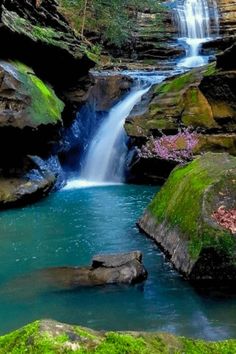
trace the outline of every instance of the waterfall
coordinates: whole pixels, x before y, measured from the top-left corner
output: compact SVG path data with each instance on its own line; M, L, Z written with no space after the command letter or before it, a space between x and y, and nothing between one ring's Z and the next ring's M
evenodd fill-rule
M141 99L144 94L149 90L150 85L141 85L143 86L138 85L132 89L130 93L122 100L112 108L101 124L91 141L83 161L83 166L79 178L69 181L66 188L73 188L97 185L106 183L124 183L125 163L127 152L126 136L124 128L124 124L126 119L129 115L133 108Z
M179 32L180 40L187 45L186 57L180 61L179 66L186 67L186 68L197 67L203 65L208 61L208 57L204 57L200 55L201 44L211 39L213 35L218 34L219 22L217 7L217 4L215 0L177 0L177 20L179 27Z

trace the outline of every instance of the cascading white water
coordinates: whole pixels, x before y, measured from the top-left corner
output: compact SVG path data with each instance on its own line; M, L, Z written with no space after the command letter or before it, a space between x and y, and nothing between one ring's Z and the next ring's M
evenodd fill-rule
M188 48L186 53L186 57L180 61L179 66L189 68L193 67L197 67L205 64L208 58L200 55L201 44L211 39L213 34L217 34L219 25L219 21L217 8L217 4L215 0L177 0L177 18L179 26L180 36L180 40L184 41Z
M91 143L87 154L85 158L84 168L81 172L81 178L90 181L103 182L107 181L112 182L122 182L124 179L124 161L126 157L127 150L125 133L123 128L125 120L131 111L135 104L139 102L143 94L147 92L148 88L136 88L123 100L114 106L109 113L104 122L98 130Z
M150 86L141 87L138 85L122 100L112 108L90 143L87 153L85 157L82 170L79 179L69 181L69 182L66 188L73 188L90 186L108 183L122 183L124 180L124 168L127 151L126 140L126 135L124 129L125 120L128 116L133 108L141 99L144 94L149 90Z

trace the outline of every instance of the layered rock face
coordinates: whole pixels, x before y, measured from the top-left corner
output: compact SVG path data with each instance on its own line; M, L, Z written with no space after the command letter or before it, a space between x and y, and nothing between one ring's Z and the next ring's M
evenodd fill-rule
M220 225L214 217L215 212L223 208L227 210L235 210L236 188L236 158L226 154L216 154L208 153L203 156L184 166L176 168L172 173L164 186L151 203L142 217L139 221L140 228L156 241L164 250L177 270L181 272L187 278L191 280L235 281L236 277L235 256L236 252L236 241L233 229L228 228L228 224Z
M136 32L134 33L133 56L138 60L146 59L163 60L170 60L178 57L184 54L184 50L176 41L177 33L177 29L172 17L172 13L170 9L162 7L164 8L157 16L161 16L160 17L159 21L156 20L156 14L147 12L140 12L138 15L138 20L136 28Z
M217 0L220 16L220 32L224 35L235 35L236 31L236 2L233 0Z

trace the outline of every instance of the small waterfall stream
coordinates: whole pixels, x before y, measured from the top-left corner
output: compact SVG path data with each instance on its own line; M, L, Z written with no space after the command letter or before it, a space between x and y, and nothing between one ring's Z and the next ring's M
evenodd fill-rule
M218 34L219 22L218 12L217 8L217 4L215 0L178 0L177 3L177 20L179 27L179 31L180 41L184 42L187 46L186 57L180 61L179 66L189 68L201 66L207 62L208 58L200 55L201 44L211 39L213 36Z
M81 172L81 179L93 182L124 182L124 168L127 151L126 140L126 136L123 128L125 121L135 104L139 102L144 94L148 91L149 87L134 88L126 98L114 106L110 111L104 122L100 127L94 137L90 145L87 153L85 157L84 166Z
M83 167L78 178L69 181L66 187L67 189L73 188L109 184L120 183L124 182L125 163L127 152L127 138L124 129L125 120L129 115L135 105L140 101L142 97L150 88L150 84L138 82L127 96L113 107L104 119L91 141L86 152L82 163Z

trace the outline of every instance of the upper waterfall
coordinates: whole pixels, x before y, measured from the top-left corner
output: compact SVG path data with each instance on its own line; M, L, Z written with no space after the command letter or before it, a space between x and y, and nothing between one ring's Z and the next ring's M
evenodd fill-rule
M179 35L180 39L187 45L186 57L179 63L179 66L187 67L188 68L200 66L205 64L208 58L204 57L200 55L201 44L209 40L214 36L218 34L219 23L219 19L217 7L217 4L215 0L177 0L177 20L179 28Z

